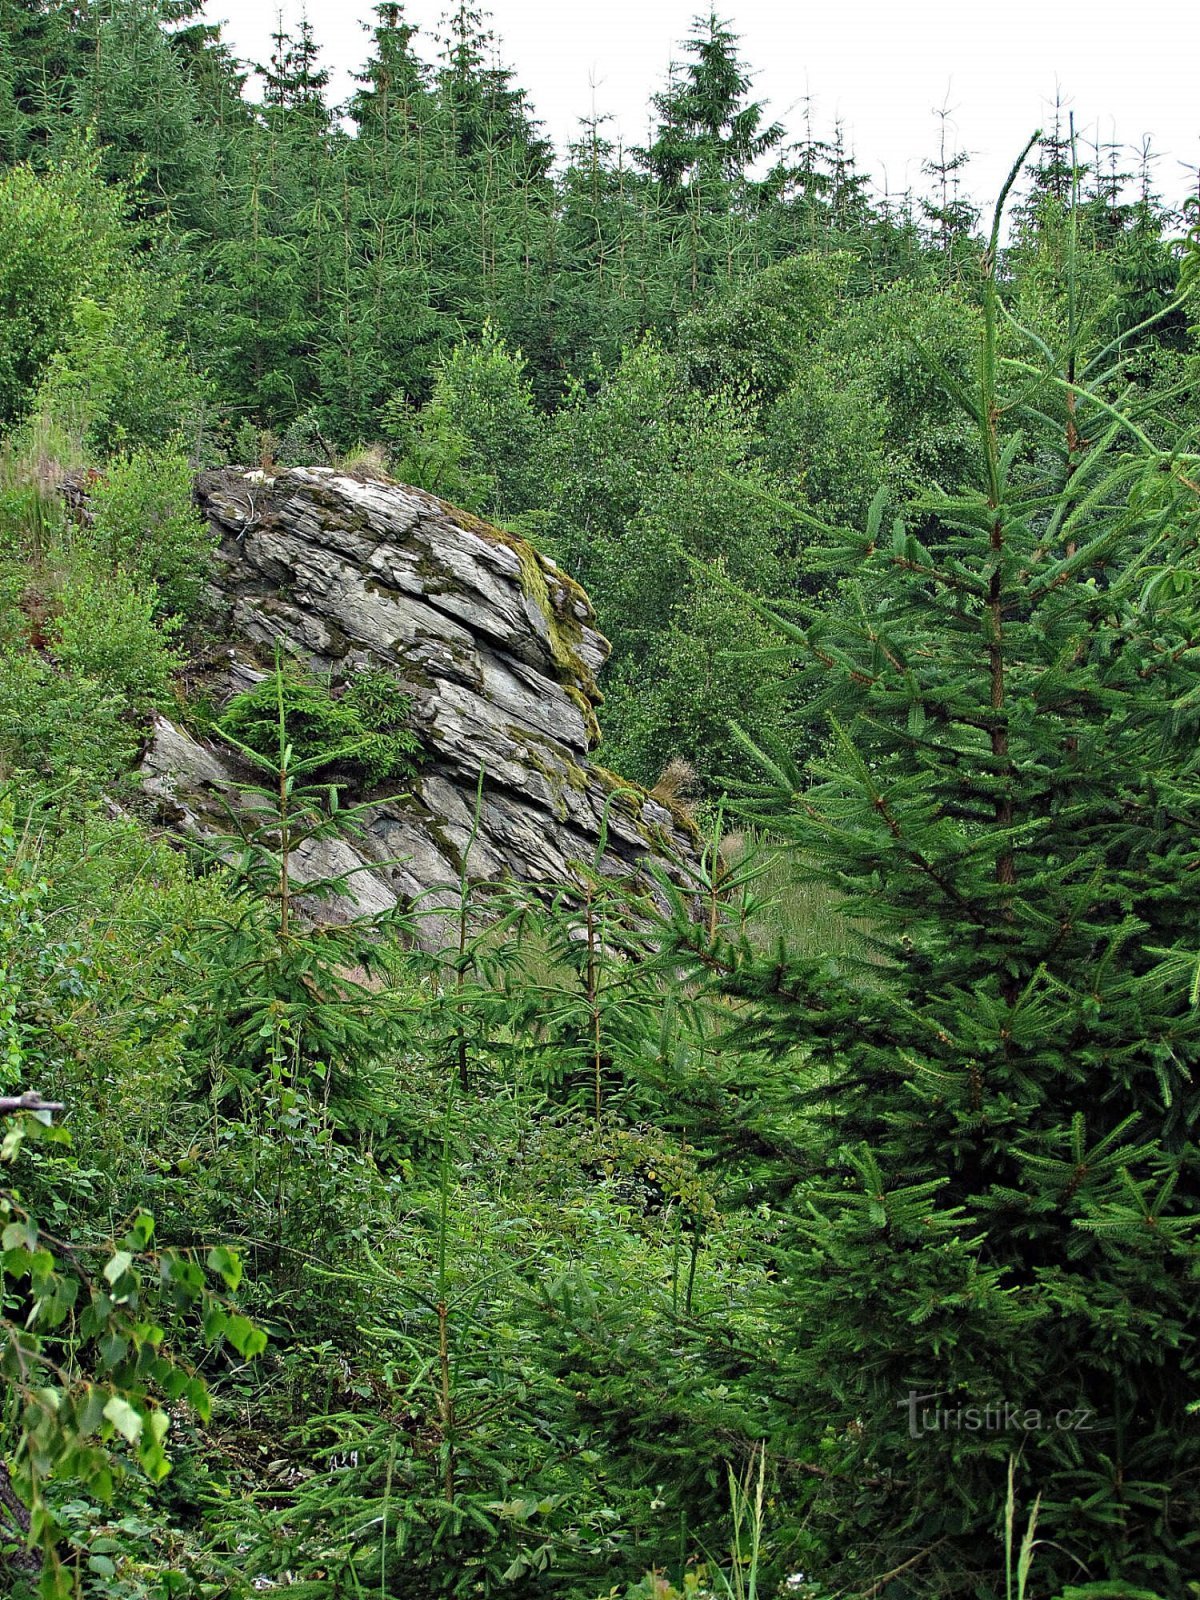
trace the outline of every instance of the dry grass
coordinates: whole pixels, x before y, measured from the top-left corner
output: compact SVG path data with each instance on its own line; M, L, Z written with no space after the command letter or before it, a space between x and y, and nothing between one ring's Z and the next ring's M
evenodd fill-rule
M666 763L650 793L653 798L667 804L685 802L693 792L696 784L696 770L685 758L674 756Z
M360 445L338 459L337 468L341 473L367 481L381 479L388 482L392 481L390 456L385 446L378 443L368 443Z

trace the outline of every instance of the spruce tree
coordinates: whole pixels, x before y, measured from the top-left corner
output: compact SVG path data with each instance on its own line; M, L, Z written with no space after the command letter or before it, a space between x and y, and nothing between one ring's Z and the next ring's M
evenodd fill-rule
M828 753L805 773L781 750L759 752L765 779L745 804L758 823L795 845L810 877L873 930L868 960L802 959L680 929L679 944L741 1002L740 1034L771 1049L812 1122L807 1158L793 1169L792 1237L780 1256L779 1339L789 1349L788 1452L811 1463L814 1525L824 1530L838 1589L909 1597L1000 1595L1007 1461L1042 1504L1035 1564L1040 1594L1093 1580L1108 1594L1186 1596L1200 1538L1200 1441L1189 1407L1197 1392L1197 1262L1200 877L1196 874L1197 708L1200 704L1200 510L1194 459L1159 449L1117 395L1112 350L1067 381L1077 351L1030 340L1007 362L999 353L998 208L987 260L978 380L973 389L942 372L975 429L975 474L958 492L929 491L912 526L875 501L866 530L825 528L832 567L847 579L839 602L777 624L814 707L829 712Z
M38 0L0 0L0 157L7 163L33 158L57 143L68 120L72 92L94 54L96 25L93 7L85 4L65 5Z
M751 259L753 231L748 217L767 191L749 177L751 166L776 148L785 136L780 123L765 123L765 103L748 98L753 77L738 54L738 38L714 12L695 18L685 65L673 65L668 86L651 100L659 121L653 143L633 153L655 182L664 209L675 218L670 252L684 269L683 297L690 301L715 281L729 281Z
M320 126L329 121L324 95L329 83L329 69L317 66L320 50L310 22L305 14L295 35L285 33L281 22L272 38L273 48L269 63L258 68L265 82L265 102L268 107L284 113L298 113L311 119Z
M327 291L336 308L320 358L322 414L331 437L346 440L378 436L380 410L398 387L407 398L425 396L438 358L458 330L435 312L430 302L439 253L438 236L444 214L453 204L436 134L437 109L428 69L413 47L416 31L399 3L375 6L369 57L357 79L360 86L349 104L357 135L339 146L336 208L340 224L339 255Z
M102 150L102 169L109 178L127 185L139 211L146 216L161 217L181 230L210 227L218 201L214 180L219 164L216 136L180 53L173 46L169 28L172 8L153 0L115 0L96 15L93 48L73 89L71 106L74 128L87 127Z
M520 151L526 178L543 177L548 170L553 151L548 143L539 136L525 90L514 86L512 70L498 63L498 42L481 11L460 0L448 20L448 32L437 77L443 112L455 151L476 168L487 163L488 153L504 145Z
M375 25L371 28L372 53L362 72L356 75L359 86L349 107L361 137L374 135L385 152L408 137L422 111L428 111L427 69L414 52L412 42L418 30L406 17L404 5L394 0L374 6Z
M691 59L684 68L674 70L668 87L653 98L652 104L660 120L654 143L639 154L650 171L669 191L680 191L704 176L742 179L750 165L774 149L785 135L779 123L764 124L764 103L746 99L753 78L737 53L738 38L714 13L696 18L687 44Z
M979 215L978 210L962 191L962 173L969 163L971 155L965 149L950 147L950 108L946 104L936 112L939 120L938 156L922 163L922 173L934 183L934 194L920 202L933 245L942 254L948 274L962 245L969 243Z

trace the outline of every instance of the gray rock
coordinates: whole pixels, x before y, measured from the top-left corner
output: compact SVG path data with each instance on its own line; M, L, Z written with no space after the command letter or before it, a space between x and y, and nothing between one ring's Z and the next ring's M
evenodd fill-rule
M314 914L338 919L403 905L417 910L420 942L435 945L445 937L444 911L457 899L460 875L481 883L511 879L552 890L569 882L596 857L603 824L607 843L599 864L606 874L644 879L649 862L667 859L680 882L689 879L698 841L686 818L590 763L600 697L595 678L610 653L586 595L563 571L527 543L415 489L309 467L266 476L232 470L201 474L196 495L219 540L215 594L224 612L231 646L225 693L241 692L263 669L278 638L337 686L365 667L389 669L411 697L425 758L409 791L368 794L362 835L297 861L296 884L347 874L348 894L310 904ZM236 800L237 758L160 718L143 761L144 787L189 831L206 834Z

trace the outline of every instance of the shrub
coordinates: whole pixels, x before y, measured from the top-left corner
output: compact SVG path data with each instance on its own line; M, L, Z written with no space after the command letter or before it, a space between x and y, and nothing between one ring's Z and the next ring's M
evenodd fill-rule
M161 445L200 409L201 387L171 328L185 291L182 279L173 280L165 250L148 250L152 239L130 219L125 189L102 180L97 149L72 143L49 173L21 165L0 176L0 432L25 420L77 429L92 454L130 446Z
M294 668L290 674L266 679L254 689L231 700L218 721L218 731L262 757L276 757L280 751L280 695L290 743L299 766L315 778L342 771L364 787L413 776L420 743L408 724L412 702L389 672L374 669L361 673L336 697L327 686L301 677Z
M55 658L73 676L89 677L107 694L117 696L130 711L144 712L167 698L171 675L179 667L179 657L168 642L175 627L156 624L154 614L158 598L150 587L138 587L119 570L111 574L85 572L68 581L61 594L62 610L56 624Z
M0 656L0 778L22 772L52 783L73 782L91 790L102 786L132 761L140 739L136 728L123 718L124 701L92 678L68 676L37 654L12 651Z
M115 568L122 567L139 586L156 591L156 611L186 615L194 608L205 581L211 540L206 524L192 501L192 472L186 457L178 451L137 451L114 458L93 492L94 519L90 532L95 551Z
M0 574L0 773L23 772L56 785L71 779L94 793L134 761L141 738L140 724L146 713L168 697L170 680L180 661L170 642L171 631L155 623L153 591L136 586L122 571L107 573L79 560L38 593L29 591L27 574L16 568Z
M78 202L69 192L68 180L35 174L27 165L8 170L0 180L0 429L22 416L44 367L69 334L71 309L85 261L86 229Z
M440 367L430 403L419 413L412 413L398 396L384 410L383 428L395 450L398 477L486 515L512 518L537 506L541 493L542 431L522 353L509 351L489 322L477 342L460 344Z
M126 273L103 302L82 295L73 306L68 341L52 358L36 400L36 412L79 428L91 453L101 456L124 447L162 448L181 425L188 426L199 407L198 382L184 363L167 352L165 330L159 325L146 283L140 274Z

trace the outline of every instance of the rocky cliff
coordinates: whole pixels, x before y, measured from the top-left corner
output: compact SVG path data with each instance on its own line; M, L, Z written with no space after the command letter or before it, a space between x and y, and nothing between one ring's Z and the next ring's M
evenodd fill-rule
M575 877L575 863L592 860L604 831L603 871L616 875L642 872L651 857L692 860L696 842L687 817L615 778L589 759L598 737L596 678L609 652L586 595L563 571L525 542L415 489L312 467L265 475L231 470L201 474L196 495L218 538L215 600L230 643L218 653L217 695L244 689L261 677L278 637L337 688L362 669L386 667L409 694L424 753L416 779L399 791L367 794L366 834L329 858L300 865L302 877L355 869L353 912L405 903L444 904L465 863L472 880L561 884ZM203 831L207 810L238 776L228 752L160 719L143 765L146 786L183 826ZM481 770L483 785L478 831L471 840Z

